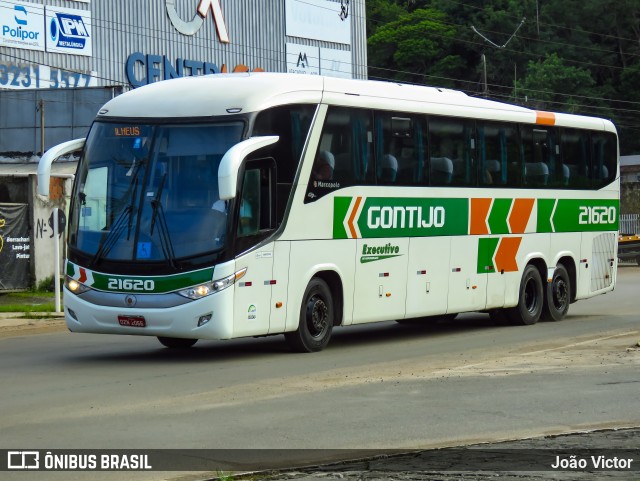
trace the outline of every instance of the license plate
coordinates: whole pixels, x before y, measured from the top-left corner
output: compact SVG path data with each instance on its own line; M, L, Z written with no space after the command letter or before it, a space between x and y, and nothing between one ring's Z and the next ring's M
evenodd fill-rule
M137 327L141 328L146 327L146 322L144 317L140 316L136 316L118 315L118 321L121 326L132 327Z

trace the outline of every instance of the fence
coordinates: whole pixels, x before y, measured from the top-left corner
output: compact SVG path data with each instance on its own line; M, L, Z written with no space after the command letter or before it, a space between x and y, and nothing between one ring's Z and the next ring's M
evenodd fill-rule
M627 234L640 234L640 214L620 214L620 225L619 229L620 233Z

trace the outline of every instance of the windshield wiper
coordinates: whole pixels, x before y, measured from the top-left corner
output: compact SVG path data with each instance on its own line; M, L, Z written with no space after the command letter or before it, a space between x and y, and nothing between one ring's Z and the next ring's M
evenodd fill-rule
M153 236L154 229L157 219L159 219L158 226L158 230L160 237L162 251L172 268L176 268L174 263L175 255L163 207L160 199L162 194L163 189L167 174L165 173L162 178L154 199L151 203L153 211L150 226L150 236Z
M116 244L125 226L128 226L127 241L130 239L133 219L134 205L138 188L138 176L141 167L144 162L140 162L135 168L129 187L131 190L131 194L129 198L129 202L123 209L116 220L112 225L110 230L100 245L98 250L92 260L92 265L98 265L102 259L108 255L108 254Z

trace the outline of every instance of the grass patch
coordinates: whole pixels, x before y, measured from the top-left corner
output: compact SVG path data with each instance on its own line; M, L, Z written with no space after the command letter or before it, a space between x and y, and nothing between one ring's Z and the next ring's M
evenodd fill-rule
M13 292L0 294L0 312L22 312L26 313L37 312L55 312L55 298L54 293L46 292Z
M39 312L55 312L55 304L53 301L52 303L34 304L0 304L0 312L22 312L26 313Z
M34 297L41 298L48 298L53 299L56 293L52 292L44 291L39 292L35 291L26 291L22 292L17 292L9 293L5 294L6 298L11 299L9 298L24 299L33 299Z

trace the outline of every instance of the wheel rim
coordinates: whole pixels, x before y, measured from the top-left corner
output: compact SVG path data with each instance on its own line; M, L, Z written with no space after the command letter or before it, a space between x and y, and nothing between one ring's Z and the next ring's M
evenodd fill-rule
M562 311L568 304L568 287L566 282L562 278L558 278L554 280L553 286L553 302L554 306L557 311Z
M525 285L524 293L525 307L529 313L534 313L537 309L539 298L537 290L536 283L534 279L528 279Z
M314 338L320 338L327 332L329 325L328 321L329 315L329 310L325 300L318 296L314 295L309 300L307 304L307 313L306 318L309 334Z

